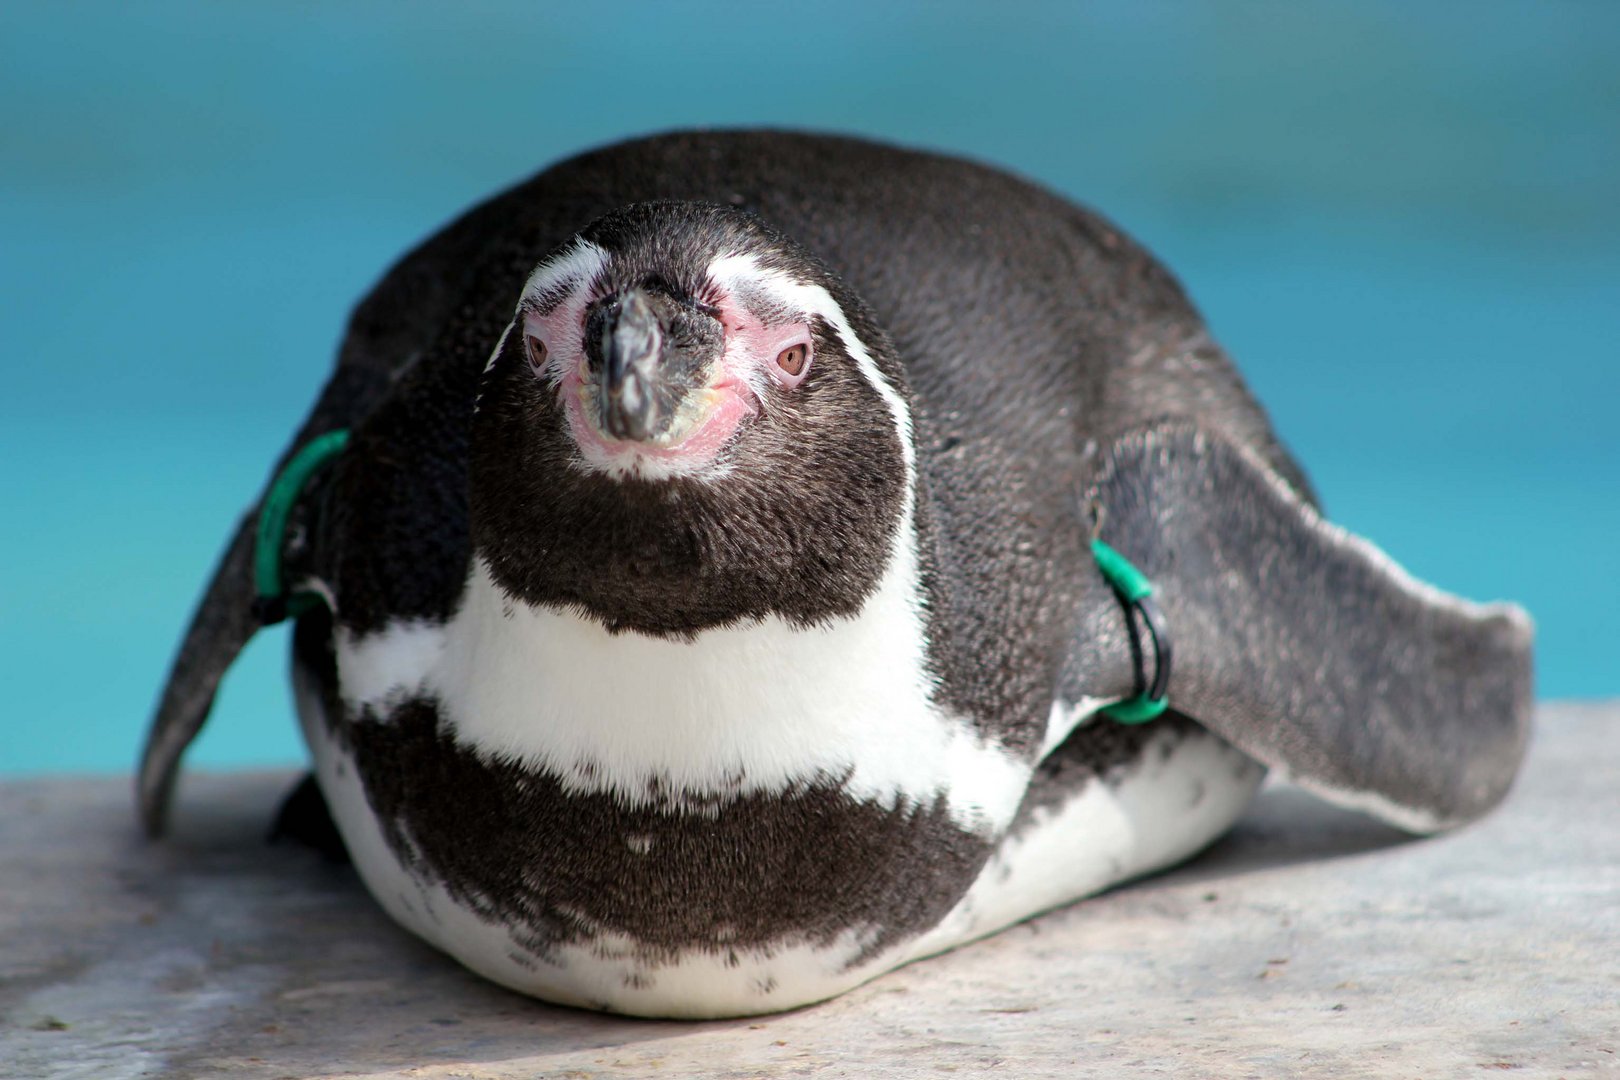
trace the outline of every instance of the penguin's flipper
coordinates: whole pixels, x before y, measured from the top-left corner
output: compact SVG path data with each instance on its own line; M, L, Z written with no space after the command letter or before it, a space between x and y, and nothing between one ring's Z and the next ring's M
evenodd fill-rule
M1165 421L1129 432L1114 443L1092 494L1099 511L1100 537L1150 577L1174 645L1169 703L1253 757L1328 801L1371 813L1410 832L1428 833L1482 816L1506 795L1526 748L1532 708L1531 623L1524 610L1510 604L1472 604L1414 580L1373 545L1325 520L1254 454L1220 436L1180 421Z
M142 823L148 835L158 836L165 830L168 808L183 754L205 722L222 677L262 624L253 609L254 591L253 572L256 514L251 513L241 522L199 605L172 666L145 744L137 776L137 800Z

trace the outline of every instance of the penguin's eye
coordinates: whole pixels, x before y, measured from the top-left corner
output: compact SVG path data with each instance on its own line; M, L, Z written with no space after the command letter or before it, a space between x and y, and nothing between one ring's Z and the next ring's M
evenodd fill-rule
M799 323L766 330L764 338L752 347L758 349L759 364L765 356L773 358L761 364L782 388L792 390L804 381L815 362L814 345L809 326Z
M808 346L801 342L793 345L781 351L776 358L776 364L784 373L791 377L796 377L802 374L809 354Z
M539 368L544 365L547 355L547 348L544 342L537 336L533 334L526 334L526 348L529 361L533 367Z

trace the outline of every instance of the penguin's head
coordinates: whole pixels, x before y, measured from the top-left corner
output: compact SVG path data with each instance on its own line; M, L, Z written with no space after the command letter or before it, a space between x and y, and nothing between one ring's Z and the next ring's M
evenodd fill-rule
M824 264L803 248L741 211L699 203L633 204L599 219L543 260L528 279L516 313L483 374L473 432L470 490L473 550L497 586L515 601L573 610L617 630L676 637L774 615L805 626L856 613L890 564L915 479L906 389L891 347L862 305Z

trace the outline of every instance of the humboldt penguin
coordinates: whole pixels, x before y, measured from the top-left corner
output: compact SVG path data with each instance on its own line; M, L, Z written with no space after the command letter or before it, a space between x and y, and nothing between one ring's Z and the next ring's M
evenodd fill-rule
M1530 622L1515 606L1470 604L1413 580L1373 545L1324 520L1310 486L1173 276L1109 221L1033 184L981 164L854 139L770 132L687 132L622 143L567 160L476 206L403 258L356 308L331 378L230 545L181 646L137 778L146 827L161 832L181 753L204 721L222 673L259 625L292 614L295 694L321 800L365 885L395 920L484 976L547 1001L650 1016L721 1017L791 1009L1191 855L1234 823L1269 767L1325 798L1422 833L1473 820L1503 798L1523 755L1531 709Z

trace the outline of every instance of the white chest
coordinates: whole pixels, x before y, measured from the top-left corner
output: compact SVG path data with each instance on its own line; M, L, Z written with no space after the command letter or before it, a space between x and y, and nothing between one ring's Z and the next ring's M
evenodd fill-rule
M711 802L714 796L789 790L814 783L839 782L852 798L888 806L945 796L954 819L976 830L997 831L1011 821L1033 766L938 708L927 672L922 623L905 564L894 567L856 618L804 630L775 619L704 632L691 642L609 633L593 620L509 602L477 561L464 603L449 624L409 625L358 640L338 636L338 663L343 696L351 711L367 708L381 718L409 695L435 697L458 742L485 755L546 771L577 792L611 791L631 805Z

